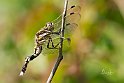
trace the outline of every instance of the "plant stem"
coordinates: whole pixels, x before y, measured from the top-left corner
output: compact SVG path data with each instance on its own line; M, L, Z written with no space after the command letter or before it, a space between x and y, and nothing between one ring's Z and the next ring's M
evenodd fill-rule
M65 19L67 18L65 18L67 10L68 0L65 0L64 9L62 17L61 31L60 34L60 42L59 51L59 55L53 68L46 83L51 83L52 80L56 72L56 70L57 70L59 65L63 58L63 41L64 35L65 23Z

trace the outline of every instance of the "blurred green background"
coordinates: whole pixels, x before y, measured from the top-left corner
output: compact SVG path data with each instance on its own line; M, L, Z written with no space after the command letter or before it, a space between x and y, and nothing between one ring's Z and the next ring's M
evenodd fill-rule
M74 0L82 7L81 14L81 19L79 23L79 27L75 30L71 37L72 41L70 46L67 44L64 45L64 58L59 67L56 73L52 83L124 83L124 26L124 0ZM34 44L34 37L36 32L46 24L44 23L51 21L61 14L63 9L64 1L60 0L0 0L0 65L0 83L45 83L55 62L58 53L54 51L54 50L50 53L44 50L42 54L37 58L30 63L26 73L23 77L19 77L20 70L24 62L24 58L29 55L33 54Z

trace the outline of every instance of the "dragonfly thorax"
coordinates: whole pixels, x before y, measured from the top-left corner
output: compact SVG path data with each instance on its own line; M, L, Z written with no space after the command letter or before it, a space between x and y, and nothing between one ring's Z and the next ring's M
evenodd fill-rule
M54 30L54 24L51 22L47 22L45 27L46 27L47 30L52 31Z

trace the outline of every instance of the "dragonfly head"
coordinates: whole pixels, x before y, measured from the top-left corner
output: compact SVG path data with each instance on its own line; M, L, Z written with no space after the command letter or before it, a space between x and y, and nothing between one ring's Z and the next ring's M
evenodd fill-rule
M52 22L48 22L47 24L46 22L46 28L50 31L54 30L54 24Z

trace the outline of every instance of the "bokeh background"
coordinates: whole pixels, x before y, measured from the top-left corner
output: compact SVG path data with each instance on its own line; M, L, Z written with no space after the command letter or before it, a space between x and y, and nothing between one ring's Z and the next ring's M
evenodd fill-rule
M71 37L71 45L65 44L64 47L64 58L59 67L53 79L53 83L124 83L124 18L124 0L74 0L80 5L82 9L80 13L81 13L81 19L79 23L79 27L75 30ZM58 55L57 51L52 50L51 52L45 51L49 49L43 50L42 54L37 58L29 64L26 74L22 77L19 77L20 70L24 62L24 58L29 55L33 54L34 42L34 37L36 32L45 25L46 22L51 21L61 14L63 9L64 0L7 0L0 0L0 83L45 83L48 77Z

